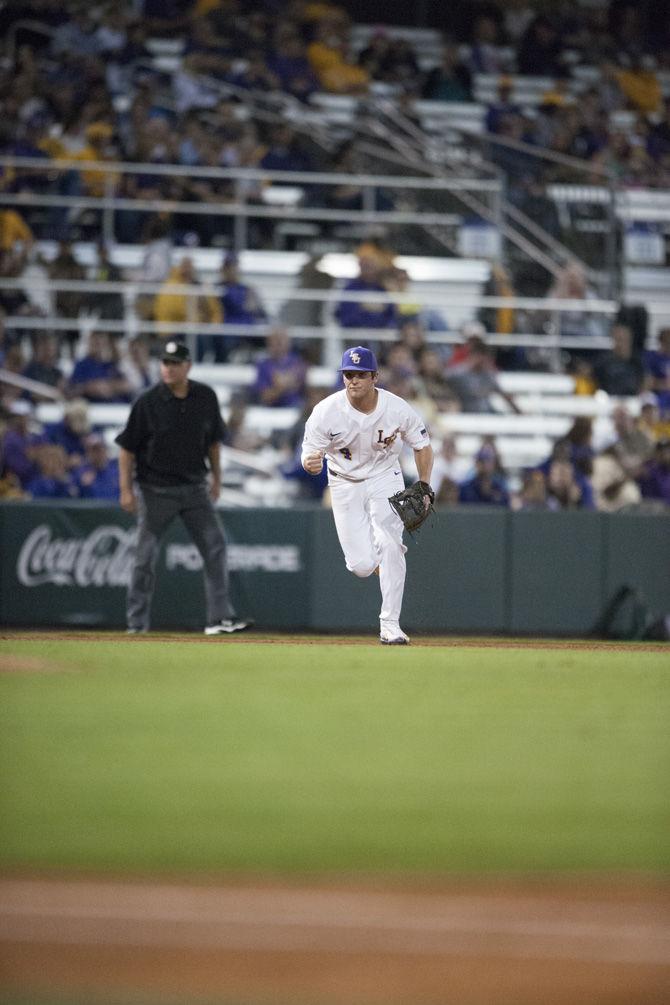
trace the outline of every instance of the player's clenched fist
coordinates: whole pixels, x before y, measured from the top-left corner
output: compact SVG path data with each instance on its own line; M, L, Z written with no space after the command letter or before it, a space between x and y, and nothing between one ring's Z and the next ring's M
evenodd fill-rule
M318 452L314 452L306 455L303 461L303 466L306 471L314 476L321 472L323 465L323 452Z

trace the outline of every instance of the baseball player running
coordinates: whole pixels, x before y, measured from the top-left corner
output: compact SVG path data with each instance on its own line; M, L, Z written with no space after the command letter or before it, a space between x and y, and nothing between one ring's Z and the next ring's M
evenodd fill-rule
M418 414L401 397L377 387L378 369L374 353L366 347L356 346L345 350L339 370L343 373L344 389L330 395L315 406L306 424L301 457L303 467L309 474L318 475L326 459L335 526L348 570L362 578L378 573L381 589L380 642L387 645L404 645L410 641L399 625L406 571L405 548L402 540L404 524L389 503L389 498L405 486L398 457L405 442L413 448L419 479L429 484L433 461L433 452L425 424Z

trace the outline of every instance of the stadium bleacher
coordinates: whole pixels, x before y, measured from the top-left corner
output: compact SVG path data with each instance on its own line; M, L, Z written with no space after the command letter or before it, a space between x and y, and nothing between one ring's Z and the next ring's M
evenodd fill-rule
M271 322L280 319L288 304L306 294L301 287L301 270L309 263L325 273L333 287L315 295L322 309L317 337L323 347L321 365L309 368L309 385L327 389L347 333L334 322L333 309L342 285L356 274L355 244L376 232L392 245L394 236L421 227L421 238L396 249L395 265L408 273L410 284L403 296L426 307L438 307L447 316L449 331L435 339L453 345L463 324L476 318L496 260L495 247L506 253L500 234L511 240L509 219L504 220L505 186L494 187L501 174L488 163L487 109L498 99L502 73L472 72L472 102L423 100L417 90L404 97L400 85L374 79L364 94L343 94L316 90L305 102L277 92L243 91L229 80L201 79L213 98L235 99L239 124L266 127L283 115L304 136L311 134L331 152L339 142L376 141L396 157L396 212L402 219L396 232L390 214L371 209L370 191L385 187L371 175L354 177L369 191L363 208L330 220L308 201L310 176L260 177L256 211L265 223L266 244L260 248L247 238L254 205L221 203L220 213L233 217L232 239L245 280L260 291ZM573 168L547 183L546 195L556 208L564 234L586 235L607 246L607 229L614 218L624 256L617 263L607 262L599 275L616 266L619 302L644 305L648 312L650 336L670 322L670 287L666 248L670 225L670 193L641 185L613 187L593 184L586 163L582 173ZM593 417L596 443L603 445L612 434L611 412L619 399L604 394L576 395L571 375L536 371L500 374L502 390L512 394L523 414L514 416L501 398L492 400L496 411L483 415L442 413L435 433L458 433L459 452L470 457L483 435L496 437L504 462L512 472L541 460L577 416ZM193 76L187 30L168 36L147 37L138 67L152 88L161 114L178 117L177 79L183 74ZM499 44L495 53L514 100L531 120L557 82L552 76L525 76L516 72L514 47ZM143 329L134 310L144 247L110 240L109 261L121 271L126 314L115 331L127 337ZM192 373L215 386L225 412L235 393L249 387L254 374L252 362L220 364L198 363ZM440 65L444 36L434 28L385 24L384 34L409 42L423 72ZM199 243L190 236L172 250L172 264L189 255L205 288L217 285L224 248ZM299 419L296 411L248 406L244 422L263 439L289 428ZM566 52L571 78L560 85L568 103L600 82L600 68L583 62L584 53ZM35 247L40 260L26 269L24 289L34 306L51 296L40 275L40 267L52 261L58 248L54 240L39 240ZM481 213L499 239L463 259L464 234ZM92 405L93 421L106 427L109 442L123 420L126 406ZM503 341L494 330L488 333L494 347L542 345L546 333L527 328ZM353 24L350 28L351 52L358 55L380 29L378 24ZM96 261L96 237L74 241L75 259L92 274ZM554 276L571 250L554 241L533 262L552 266ZM612 131L629 130L638 114L627 106L608 111ZM129 115L133 89L112 93L113 108L118 116ZM426 168L425 190L404 188L422 163ZM105 236L113 235L114 194L104 206ZM82 336L96 326L95 311L77 319ZM670 97L670 72L659 68L656 73L663 94ZM57 413L58 405L40 404L36 417L45 421ZM12 28L7 43L8 59L16 59L18 32ZM249 66L245 52L238 53L231 67L237 75ZM554 369L561 367L561 341L552 335ZM614 317L618 302L602 300L600 310L606 318ZM391 170L389 163L370 154L371 171ZM459 57L468 62L473 55L469 42L460 42ZM15 318L16 331L29 331L29 319ZM396 332L377 333L382 344L393 341ZM639 410L638 398L626 402L634 416ZM589 274L596 277L603 262L597 258ZM195 344L196 332L186 326L183 333ZM463 165L462 177L454 178L453 164ZM614 217L603 216L602 209L610 206ZM532 308L541 313L541 297ZM47 41L54 29L43 28Z

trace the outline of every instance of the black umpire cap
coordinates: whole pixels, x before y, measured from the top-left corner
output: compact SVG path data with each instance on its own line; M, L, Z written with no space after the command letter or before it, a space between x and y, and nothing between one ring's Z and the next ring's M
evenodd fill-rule
M172 340L165 344L161 357L163 362L176 362L180 363L190 361L190 352L188 346L183 343Z

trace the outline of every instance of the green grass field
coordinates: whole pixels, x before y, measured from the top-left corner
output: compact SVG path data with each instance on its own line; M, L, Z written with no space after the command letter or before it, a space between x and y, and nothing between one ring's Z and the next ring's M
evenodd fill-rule
M0 867L67 867L103 870L197 870L280 873L451 873L640 870L667 873L670 862L670 737L669 722L670 658L669 650L459 648L451 645L389 649L375 645L223 643L201 644L185 641L77 640L0 641L0 726L3 781L0 810Z

